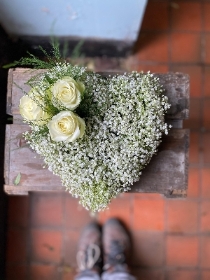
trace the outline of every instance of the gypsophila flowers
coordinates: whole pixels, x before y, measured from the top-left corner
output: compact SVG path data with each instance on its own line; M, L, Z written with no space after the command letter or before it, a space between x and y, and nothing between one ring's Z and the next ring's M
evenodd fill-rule
M105 209L112 198L116 197L119 193L128 191L133 183L139 180L143 169L150 161L153 155L157 152L157 148L161 140L162 134L168 132L168 127L164 120L164 115L169 106L167 97L163 95L163 90L158 78L149 73L145 74L137 72L106 78L92 72L88 72L85 68L65 63L58 63L56 66L29 82L30 87L36 89L36 94L29 96L25 96L21 99L20 112L25 120L31 127L31 131L23 134L33 150L42 156L50 171L59 176L66 189L74 196L79 197L81 205L92 211L99 211ZM31 99L39 108L38 113L33 107L26 97ZM25 102L30 118L26 117L22 109ZM35 96L38 91L39 97Z

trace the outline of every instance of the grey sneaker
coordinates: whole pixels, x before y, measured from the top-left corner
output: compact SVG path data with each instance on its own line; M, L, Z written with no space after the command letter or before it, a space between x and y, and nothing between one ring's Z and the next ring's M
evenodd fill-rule
M102 238L104 254L104 265L103 270L114 271L127 271L128 267L127 266L127 262L130 254L131 244L130 237L126 229L118 219L112 218L107 221L103 227L103 236Z
M101 242L101 229L100 227L97 223L93 222L86 226L82 232L79 243L78 244L78 250L76 258L77 259L78 269L80 272L90 270L100 273L102 268L102 252L101 247L102 249Z

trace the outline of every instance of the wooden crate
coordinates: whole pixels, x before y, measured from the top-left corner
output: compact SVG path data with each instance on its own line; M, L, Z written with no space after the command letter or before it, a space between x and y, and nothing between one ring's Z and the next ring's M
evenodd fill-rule
M182 73L168 73L166 74L155 74L159 79L165 90L165 95L168 96L171 107L168 111L166 117L167 122L173 126L168 135L164 137L157 154L152 159L149 165L143 171L140 181L135 183L132 187L131 192L141 192L158 193L163 194L167 197L185 197L187 193L188 175L189 130L182 128L183 119L189 118L189 76ZM23 124L19 112L19 100L23 94L21 88L25 91L29 91L29 87L25 83L31 76L46 70L35 70L29 69L18 68L9 70L8 79L7 104L7 113L13 116L13 124L6 125L5 158L5 182L4 189L6 193L18 195L28 194L29 191L50 191L65 190L61 183L59 177L54 175L47 169L43 167L43 160L29 148L21 138L22 132L27 131L29 126ZM15 179L20 172L21 179L18 185L14 184ZM111 73L103 73L105 76Z

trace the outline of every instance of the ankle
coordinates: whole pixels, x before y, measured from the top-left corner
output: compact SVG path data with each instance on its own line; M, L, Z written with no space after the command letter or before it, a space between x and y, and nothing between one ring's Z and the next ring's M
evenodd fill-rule
M125 264L120 264L110 265L108 264L104 265L103 270L105 272L111 273L116 272L127 272L129 271L128 266L128 265L124 263Z

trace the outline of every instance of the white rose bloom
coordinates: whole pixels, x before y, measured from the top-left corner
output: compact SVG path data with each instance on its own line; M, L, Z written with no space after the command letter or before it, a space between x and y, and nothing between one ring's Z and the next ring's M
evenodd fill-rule
M40 125L44 124L49 117L48 113L44 111L43 111L41 107L37 105L38 104L27 95L24 95L20 100L19 110L21 115L25 120L30 121L37 121L37 124Z
M53 85L52 90L52 97L53 95L52 101L56 107L56 103L58 100L58 103L62 105L68 109L73 110L77 108L81 101L81 95L84 91L85 87L84 86L81 82L77 82L73 79L70 77L63 77L63 78L59 80ZM54 103L53 101L54 98Z
M72 142L76 140L77 138L81 138L84 134L85 128L85 124L84 120L77 116L77 115L70 111L61 111L61 112L54 116L53 116L52 120L48 123L49 132L53 141L59 142L60 141Z

